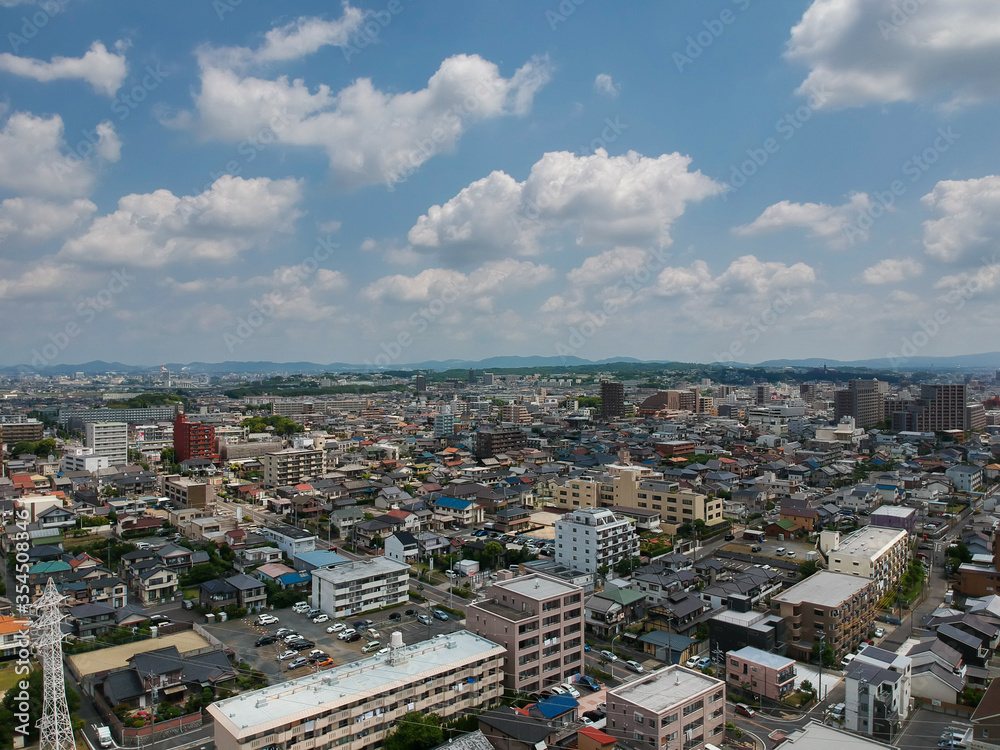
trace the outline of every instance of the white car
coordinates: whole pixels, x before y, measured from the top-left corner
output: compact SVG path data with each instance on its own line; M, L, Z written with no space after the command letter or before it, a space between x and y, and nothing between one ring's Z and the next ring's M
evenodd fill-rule
M563 683L560 687L564 688L573 698L579 698L581 695L578 689L571 685L567 683Z
M325 628L328 633L337 633L342 631L346 629L346 624L339 622L337 622Z
M357 632L354 628L348 628L343 630L338 633L338 639L345 640Z
M275 616L268 614L260 614L257 618L257 624L263 626L275 624L279 623L279 619Z
M330 618L326 613L315 616L317 617L312 618L312 621L317 624L328 622Z
M293 650L286 650L277 656L277 660L283 661L294 658L298 656L298 652Z
M879 627L875 629L874 634L876 638L883 638L886 634L885 628Z
M310 605L305 602L298 602L291 607L293 611L300 614L306 612L310 609Z
M599 655L604 659L610 662L614 662L618 660L618 657L612 652L608 650L602 650Z
M693 669L696 668L700 658L699 656L694 656L690 658L685 662L685 667Z

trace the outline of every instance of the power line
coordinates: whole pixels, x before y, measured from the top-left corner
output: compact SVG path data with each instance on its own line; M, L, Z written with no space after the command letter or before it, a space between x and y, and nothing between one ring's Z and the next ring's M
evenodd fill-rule
M39 616L31 626L43 674L43 703L42 714L38 724L41 750L76 750L75 741L65 691L65 683L63 674L61 622L64 616L60 610L60 604L64 598L57 589L54 581L50 576L43 594L34 606Z

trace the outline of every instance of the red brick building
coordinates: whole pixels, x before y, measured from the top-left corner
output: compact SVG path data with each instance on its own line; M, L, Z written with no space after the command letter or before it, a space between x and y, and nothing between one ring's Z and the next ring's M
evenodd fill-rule
M198 458L207 459L218 465L221 461L221 457L216 448L214 427L196 422L188 422L185 414L177 414L174 424L173 443L177 462Z

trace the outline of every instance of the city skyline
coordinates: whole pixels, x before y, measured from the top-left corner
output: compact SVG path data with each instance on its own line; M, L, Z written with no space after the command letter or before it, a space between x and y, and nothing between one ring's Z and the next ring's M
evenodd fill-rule
M942 5L863 0L802 0L776 7L735 0L685 7L607 7L585 2L511 3L302 2L281 9L237 2L108 4L78 0L2 0L0 14L8 31L0 59L0 313L7 322L1 366L108 362L337 361L382 367L453 358L476 361L499 353L604 360L756 363L801 358L914 360L991 351L1000 271L1000 148L992 133L997 113L1000 9L965 0Z

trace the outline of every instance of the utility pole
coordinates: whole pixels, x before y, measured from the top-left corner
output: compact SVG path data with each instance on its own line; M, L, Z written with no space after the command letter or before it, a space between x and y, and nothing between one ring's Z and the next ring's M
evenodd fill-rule
M819 650L819 669L818 692L818 701L823 701L822 684L823 652L825 635L824 633L820 633L819 638L820 647Z

